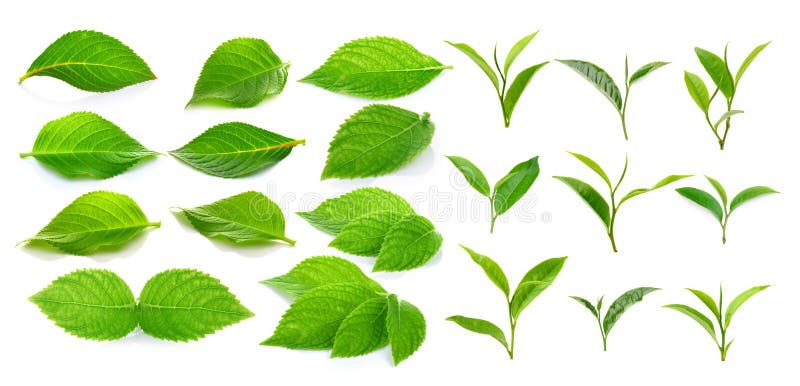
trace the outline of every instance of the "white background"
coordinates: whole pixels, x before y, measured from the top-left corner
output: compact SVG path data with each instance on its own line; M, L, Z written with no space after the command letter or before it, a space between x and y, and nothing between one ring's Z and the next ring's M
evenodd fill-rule
M433 382L548 384L797 384L796 367L798 270L796 215L798 211L797 147L798 32L791 2L678 1L668 2L505 2L365 1L240 3L232 0L207 4L170 2L8 2L2 4L3 59L0 64L2 199L0 278L2 384L142 384L274 384L324 382L330 384ZM271 334L288 302L257 281L284 273L307 256L340 253L327 247L331 237L316 230L292 212L311 209L321 200L364 186L383 186L413 201L418 211L432 219L445 238L442 253L426 267L407 272L372 275L388 289L421 308L428 322L428 337L418 353L394 369L387 349L356 359L328 359L329 352L294 351L257 345ZM335 94L298 82L345 41L374 34L402 38L446 64L455 65L417 93L388 103L431 115L437 129L432 145L409 166L388 176L350 181L319 181L328 143L341 122L369 101ZM57 327L26 299L60 275L85 267L113 269L138 293L149 277L170 267L194 267L220 278L257 316L196 342L183 344L159 341L138 332L116 342L100 343L74 338ZM67 180L34 161L16 155L30 149L40 128L48 121L81 109L100 113L154 151L174 150L217 122L240 120L309 142L272 169L248 178L229 180L204 175L165 155L109 180ZM708 213L674 193L674 188L687 185L711 189L699 176L628 202L617 219L618 254L612 253L600 222L575 194L551 175L569 175L601 183L590 171L565 153L567 149L592 156L616 179L627 151L631 161L625 190L649 185L670 173L709 174L719 179L732 195L750 185L770 185L783 193L754 201L736 212L729 225L729 243L722 247L718 225ZM635 86L629 104L629 143L623 142L617 114L600 93L565 66L552 62L534 78L506 130L493 89L474 64L442 40L467 42L487 56L497 41L502 55L519 38L539 28L541 32L511 70L554 58L586 59L599 64L621 84L624 54L629 54L632 69L656 59L674 62ZM133 196L150 218L164 223L117 253L78 257L14 245L32 235L77 196L101 188ZM128 44L147 61L159 79L113 93L90 95L48 77L31 78L19 87L16 80L45 47L65 32L87 28L106 32ZM183 108L204 61L219 43L240 36L264 38L291 67L289 81L281 95L251 109ZM296 247L280 245L242 249L206 239L177 220L168 207L205 204L250 189L260 190L284 206L288 236L299 240ZM506 327L503 297L458 246L461 242L498 260L514 284L531 266L548 257L570 255L560 277L524 313L518 325L516 360L510 361L494 340L464 331L443 318L455 314L483 317ZM755 45L773 40L743 78L734 106L747 112L734 118L726 150L721 153L683 84L682 70L704 73L691 48L698 45L719 53L729 40L731 62L737 65ZM540 154L542 173L524 201L489 234L486 204L457 177L444 155L465 155L483 169L492 184L518 162ZM724 364L706 333L687 317L659 306L677 301L703 308L683 287L695 287L713 293L722 281L728 300L751 285L773 284L741 308L728 333L735 341ZM625 290L644 285L664 288L630 310L611 333L608 353L602 353L599 333L589 313L567 295L614 298ZM371 259L351 258L368 272Z

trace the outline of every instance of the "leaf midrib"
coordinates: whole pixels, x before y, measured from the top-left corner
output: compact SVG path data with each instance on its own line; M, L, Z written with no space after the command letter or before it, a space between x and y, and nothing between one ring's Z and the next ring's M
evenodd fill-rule
M146 77L150 77L152 79L156 79L155 75L151 73L145 73L127 68L119 66L98 63L84 62L64 62L60 63L57 63L29 71L19 78L19 83L22 83L26 79L39 73L51 69L67 66L93 66L100 67L111 68L136 74L142 75Z
M125 230L137 228L146 228L151 226L156 227L160 226L160 222L144 222L126 226L115 227L111 227L99 229L91 229L83 231L69 232L42 232L32 238L33 239L41 239L48 236L48 234L59 235L76 235L81 234L103 232L110 231ZM44 240L48 240L48 238L44 238Z
M229 151L227 152L203 153L191 151L181 151L180 149L175 151L171 151L170 154L181 156L182 155L213 155L220 156L242 154L253 153L265 151L268 151L285 147L292 147L298 145L305 144L306 140L301 138L300 140L294 140L275 145L265 147L250 149Z
M211 217L226 221L244 228L255 231L261 234L265 235L274 239L281 240L293 244L295 243L295 240L290 239L284 235L280 235L273 233L268 232L250 225L242 223L234 219L225 218L211 213L206 209L202 209ZM196 207L195 209L182 209L183 211L188 212L193 212L197 211ZM216 231L218 232L213 232L214 234L225 235L225 232Z
M101 150L88 150L84 151L33 151L24 153L20 153L20 157L36 156L43 155L73 155L96 154L126 154L147 156L152 155L158 154L157 152L148 150L142 151L123 151Z
M274 71L289 67L291 63L287 62L281 62L279 64L255 73L248 76L235 81L231 83L225 84L219 87L203 91L206 93L210 94L218 92L222 90L230 87L244 82L251 79ZM203 99L214 98L210 96L201 96L196 99L193 96L192 100L198 101Z
M146 308L162 309L179 310L192 311L196 310L213 312L227 314L243 316L248 316L251 314L241 312L220 310L206 307L196 306L169 306L140 302L138 306Z
M34 298L35 301L38 302L52 303L66 305L75 305L88 307L108 309L123 309L130 308L132 309L136 307L135 303L120 305L107 305L86 303L71 301L63 301L51 299Z

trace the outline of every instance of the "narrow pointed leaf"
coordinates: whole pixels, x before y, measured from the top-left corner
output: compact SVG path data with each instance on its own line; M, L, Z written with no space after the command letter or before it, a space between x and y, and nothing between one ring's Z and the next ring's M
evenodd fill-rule
M409 163L423 151L430 144L434 134L435 127L428 113L419 114L390 105L369 105L355 113L342 124L330 144L326 163L320 179L337 178L355 178L384 175L397 170Z
M646 64L641 67L636 71L631 76L629 80L629 85L633 85L634 83L648 75L652 72L666 65L670 64L670 62L656 61L658 62L653 62Z
M326 200L313 210L306 212L298 212L297 214L319 230L335 235L339 233L349 223L367 214L383 211L407 215L414 214L413 210L406 200L396 194L380 188L368 187L354 190L346 194Z
M586 61L576 60L556 60L571 68L595 86L612 104L619 112L622 108L622 98L619 89L611 77L606 71L592 63Z
M426 322L422 313L413 305L405 301L401 301L397 299L396 295L389 295L388 300L387 327L393 361L395 366L412 355L420 347L424 340L426 335Z
M702 190L691 187L682 187L675 190L680 194L695 203L708 210L719 222L723 222L723 209L718 201L710 194Z
M304 260L298 264L286 274L262 281L266 285L274 289L296 298L318 287L331 284L351 284L366 288L378 293L386 292L378 283L366 276L360 268L351 262L342 258L331 256L315 256Z
M774 194L779 192L769 187L765 186L753 186L742 191L735 196L731 201L730 208L730 212L737 208L746 202L766 194Z
M446 156L460 172L471 186L481 194L487 197L491 196L490 186L485 176L479 168L470 161L465 158L456 156Z
M724 122L732 117L732 116L744 113L744 111L742 110L732 110L726 112L722 114L715 124L713 126L715 130Z
M584 202L594 211L606 227L608 227L610 223L610 211L608 203L605 200L592 186L580 180L571 177L553 176L564 183L579 195Z
M728 204L728 198L727 193L723 186L715 179L706 175L706 178L709 182L714 188L720 197L721 201L723 207L727 208Z
M560 257L548 259L538 264L526 273L515 291L511 301L510 310L514 318L518 318L522 311L542 292L552 284L563 267L564 263L568 257Z
M434 257L441 247L443 239L428 219L417 215L409 215L394 224L386 235L373 268L373 272L388 271L401 271L416 268L425 264Z
M387 345L388 341L387 321L388 303L387 299L379 297L365 301L353 310L343 321L339 327L334 338L331 357L353 357L367 354Z
M762 50L768 46L772 42L768 42L754 48L749 55L748 55L740 66L735 77L734 86L738 85L739 82L744 73L750 65Z
M463 53L471 59L486 75L492 83L495 88L499 93L499 81L497 75L492 67L487 63L485 59L476 52L473 48L468 45L464 43L453 43L446 40L446 43L454 47Z
M597 318L599 317L599 312L597 308L591 302L584 298L576 296L571 296L569 297L573 299L582 305L591 312L594 317Z
M606 335L607 336L620 317L633 305L642 301L644 296L654 291L658 291L658 288L648 287L638 287L630 290L622 294L610 305L603 320L603 329Z
M504 65L504 75L507 77L510 68L516 59L533 39L535 38L539 31L533 33L522 38L516 43L512 47L509 52L506 58Z
M611 188L611 183L609 178L606 173L599 164L589 157L578 153L567 152L588 167L604 180L609 188Z
M448 321L452 321L468 331L489 336L493 338L507 349L508 345L504 332L496 325L488 321L480 319L457 315L455 316L451 316L446 319Z
M343 228L330 243L329 246L350 254L362 256L378 256L387 234L395 224L405 218L407 215L384 211L367 214L352 221Z
M730 72L724 60L712 52L696 47L695 52L701 63L716 85L726 98L730 99L734 92L734 81Z
M32 242L43 242L64 252L76 255L89 255L101 249L118 247L128 242L146 228L160 226L160 222L150 222L136 203L129 197L125 195L106 191L95 191L80 196L61 211L36 235L25 241Z
M323 65L299 81L312 84L333 92L373 99L391 99L410 94L425 86L444 70L451 67L443 65L435 59L420 52L407 42L398 39L385 37L369 37L354 40L345 44L332 54Z
M698 75L685 71L684 74L684 79L688 92L699 108L705 113L707 113L709 108L710 100L708 89L703 81Z
M720 315L720 312L717 304L711 296L704 292L700 290L688 288L686 289L693 294L712 312L716 319L719 319Z
M253 38L237 38L225 42L218 46L205 63L195 85L193 96L187 105L200 104L220 104L236 107L251 107L258 104L267 97L279 94L283 89L287 79L289 63L283 62L265 40Z
M691 307L685 305L679 304L671 304L663 306L666 308L672 309L681 313L689 317L699 324L710 335L714 341L718 344L714 326L711 320L707 317L695 309Z
M502 269L496 262L487 256L478 253L465 246L461 245L461 246L470 256L473 261L481 267L488 278L508 297L510 294L509 284L507 278Z
M649 188L641 188L635 189L631 191L627 194L619 201L618 206L624 202L636 196L655 190L682 179L687 178L693 175L669 175L656 183L656 184Z
M527 68L518 74L517 76L511 84L506 93L504 101L504 108L507 120L510 120L518 101L534 75L549 62L543 62Z
M538 176L540 170L538 162L538 155L513 167L509 173L497 182L494 187L494 192L492 198L492 203L496 216L500 216L511 208L518 200L522 198L532 185Z
M751 297L756 294L768 288L770 285L759 286L753 287L743 292L731 301L726 310L725 315L725 329L729 326L733 316L740 306L745 302Z
M87 177L100 179L112 177L124 172L142 160L156 156L158 153L147 149L117 126L111 122L94 113L88 112L77 112L49 122L41 129L30 152L20 153L21 157L33 157L42 163L68 178Z
M130 48L115 38L96 31L80 30L67 33L48 46L42 54L34 60L25 74L19 79L20 83L31 76L47 76L59 79L79 89L92 92L105 92L117 90L135 84L156 79L156 77L145 62Z
M213 176L228 178L237 178L253 174L263 170L279 162L290 154L294 146L305 143L305 140L296 140L241 122L230 122L220 124L210 128L181 148L170 152L176 158L200 171Z

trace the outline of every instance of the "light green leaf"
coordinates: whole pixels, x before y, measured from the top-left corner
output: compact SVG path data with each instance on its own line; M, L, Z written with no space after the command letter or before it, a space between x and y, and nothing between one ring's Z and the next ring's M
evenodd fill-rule
M606 227L608 227L610 222L610 211L608 203L605 200L592 186L580 180L571 177L555 176L553 177L563 182L579 195L583 200L597 215Z
M753 61L763 49L767 47L771 42L767 42L754 48L751 52L746 58L740 66L737 72L734 83L734 89L738 85L739 81L747 69Z
M488 321L480 319L457 315L449 317L445 320L454 322L465 329L472 332L489 336L493 338L506 348L508 348L508 344L504 332L496 325Z
M611 187L611 183L609 178L606 173L599 164L589 157L578 153L568 152L571 155L577 159L592 170L605 181L610 190Z
M412 355L421 345L425 339L426 331L426 323L423 315L415 306L405 301L399 301L395 295L389 295L388 300L387 327L393 360L395 366Z
M688 288L686 289L693 294L712 312L716 319L719 319L720 315L720 311L717 304L711 296L704 292L700 290Z
M356 265L349 261L338 257L330 256L316 256L304 260L298 264L287 273L261 282L276 290L283 292L292 297L298 297L318 287L331 284L352 284L380 293L386 292L379 284L365 275Z
M530 188L538 176L540 170L538 162L538 155L513 167L510 172L495 184L494 191L492 198L492 203L495 212L495 216L500 216L512 207Z
M489 184L485 176L479 168L470 161L465 158L456 156L446 156L461 173L469 184L481 194L487 197L490 197L491 193Z
M549 62L543 62L527 68L518 74L507 90L503 104L504 104L504 110L506 115L506 119L510 121L513 112L520 97L534 75Z
M481 267L488 278L504 293L507 298L510 294L510 290L508 280L501 267L493 260L487 256L478 253L463 245L461 246L470 256L473 261Z
M733 116L735 115L744 113L744 111L742 110L732 110L726 112L722 114L715 124L713 126L715 130L724 122L729 119Z
M469 57L487 76L492 83L495 88L499 93L499 83L497 75L492 67L487 63L485 59L478 54L473 48L468 45L464 43L453 43L448 41L444 41L448 44L454 47Z
M648 287L640 287L629 290L618 297L609 307L603 320L603 329L606 335L607 336L620 317L631 307L635 304L643 300L644 296L654 291L658 290L658 288Z
M730 206L730 212L733 212L737 208L746 202L763 195L779 193L779 192L769 187L765 186L753 186L742 191L735 196L732 200Z
M586 61L574 60L556 60L571 68L595 86L612 104L620 112L622 108L622 100L620 92L617 86L611 77L606 71L592 63Z
M387 320L388 303L386 298L379 297L368 300L357 307L346 317L339 327L334 338L331 357L352 357L367 354L387 345L388 341Z
M251 107L257 105L267 97L279 94L283 89L287 79L289 63L281 60L265 40L253 38L237 38L225 42L218 46L205 63L195 85L193 96L187 105L200 104L220 104L236 107Z
M362 256L378 256L385 238L394 224L406 217L406 215L383 211L385 212L376 212L367 214L347 224L330 243L329 246L351 254Z
M388 271L401 271L416 268L425 264L436 255L442 244L443 239L428 219L417 215L408 215L393 225L386 236L373 268L373 272Z
M723 222L723 209L715 198L705 191L691 187L682 187L675 190L681 195L711 212L719 222Z
M444 70L449 68L430 56L421 53L408 43L399 39L384 37L370 37L354 40L345 44L332 54L323 65L299 81L309 83L333 92L373 99L391 99L410 94L425 86Z
M196 340L228 326L253 316L252 312L243 306L236 297L217 279L195 269L170 269L154 276L145 285L139 297L139 314L141 327L144 332L156 338L182 342Z
M751 297L756 294L768 288L770 285L765 285L761 286L756 286L749 289L743 292L731 301L726 310L725 317L725 322L724 326L727 329L731 321L733 316L740 306L745 302Z
M188 209L179 209L197 231L209 238L219 238L236 243L248 243L281 240L294 246L295 241L285 236L285 219L279 206L261 193L253 191L248 191L215 202L210 204Z
M584 306L584 307L590 311L595 318L599 318L599 312L597 308L588 300L584 298L576 296L571 296L569 297L573 299Z
M708 332L717 345L719 345L716 335L714 326L711 320L707 317L695 309L691 307L685 305L679 304L671 304L663 306L663 307L675 310L689 317L699 324L707 332Z
M642 194L655 190L682 179L687 178L693 175L669 175L658 182L650 188L641 188L635 189L631 191L622 198L618 204L618 206L629 199Z
M138 323L136 311L136 302L130 289L122 279L111 271L96 269L87 269L72 272L53 281L49 286L30 297L30 301L37 305L44 314L57 325L69 333L78 337L95 340L114 340L124 337L134 330Z
M334 339L341 324L358 306L371 299L380 298L373 290L359 285L343 283L325 285L315 288L298 297L282 317L273 335L262 343L262 345L283 347L293 349L306 349L310 350L331 349L334 344Z
M105 92L117 90L135 84L156 79L149 67L133 50L115 38L96 31L80 30L67 33L48 46L42 54L36 58L24 75L18 79L20 83L32 76L48 76L62 80L79 89L92 92Z
M298 212L297 214L319 230L336 235L343 229L345 225L367 214L383 211L406 215L414 214L413 210L407 201L392 192L378 188L367 187L354 190L346 194L326 200L313 210L306 212Z
M684 71L684 79L688 92L699 108L705 113L707 113L709 108L710 100L708 89L702 79L697 75L687 71Z
M237 178L253 174L274 165L290 154L294 146L305 143L304 139L296 140L241 122L229 122L220 124L210 128L184 146L169 153L183 162L198 170L210 175L227 178Z
M355 113L342 124L330 144L326 164L320 179L337 178L353 178L384 175L397 170L409 163L425 149L431 142L435 129L428 113L420 115L411 111L388 105L369 105Z
M88 112L77 112L49 122L41 129L30 152L21 153L20 157L33 157L42 163L68 178L87 177L102 179L120 174L144 159L156 156L158 153L147 149L117 126L111 122L94 113Z
M715 179L711 177L707 176L705 176L706 178L709 182L714 188L718 194L721 200L722 204L723 207L727 208L728 203L728 199L727 194L723 186Z
M24 242L43 242L66 253L77 255L89 255L100 249L118 247L128 242L147 227L159 227L161 222L150 222L136 203L129 197L125 195L106 191L95 191L83 195L79 197L60 212L36 235Z
M696 47L695 52L701 63L716 85L726 98L730 99L733 95L735 91L733 78L724 60L712 52Z
M653 62L646 64L641 67L636 71L631 76L629 80L629 85L632 85L639 80L643 78L652 72L666 65L671 64L668 62L656 61L658 62Z
M527 306L542 292L550 286L562 269L567 257L560 257L545 260L538 264L526 273L515 291L511 302L510 309L512 316L516 319Z
M504 65L504 75L507 77L509 69L516 59L538 33L539 31L533 33L522 38L516 43L512 47L509 52L506 58Z

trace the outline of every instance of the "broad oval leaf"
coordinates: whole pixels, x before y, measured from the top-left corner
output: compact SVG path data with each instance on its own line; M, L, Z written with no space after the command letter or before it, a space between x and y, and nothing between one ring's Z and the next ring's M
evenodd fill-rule
M560 257L545 260L538 264L526 273L520 282L514 293L510 306L510 312L515 319L518 318L522 311L542 292L550 286L562 269L567 257Z
M382 212L376 212L367 214L347 224L328 245L344 252L361 256L377 256L381 250L385 238L395 223L406 217L407 215L384 211Z
M692 307L680 304L671 304L663 306L663 307L675 310L689 317L700 325L712 338L719 346L715 331L715 327L710 319Z
M599 318L599 313L598 308L597 308L588 300L584 298L576 296L571 296L569 297L576 301L580 304L584 306L595 318Z
M610 211L608 203L605 200L592 186L580 180L571 177L553 176L564 183L579 195L584 202L594 211L606 227L608 227L610 223Z
M139 308L140 324L143 331L149 335L161 339L184 342L201 338L223 328L253 316L253 313L241 304L234 294L217 279L195 269L170 269L153 276L144 286L139 298Z
M709 108L710 100L708 89L702 79L697 75L687 71L684 71L684 79L688 92L699 108L705 113L707 113Z
M457 315L446 318L447 321L452 321L468 331L489 336L493 338L506 348L509 347L504 332L497 325L485 320Z
M205 205L192 208L178 208L196 230L205 236L211 238L220 238L235 243L248 243L278 240L294 245L295 241L285 236L285 221L282 211L277 204L261 193L253 191L248 191Z
M606 173L598 163L589 157L578 153L567 152L588 167L604 180L609 188L611 188L611 183L609 178Z
M495 216L500 216L512 207L518 200L522 198L535 181L539 174L538 155L526 161L521 162L511 169L508 174L498 181L495 185L492 197L492 203L495 212Z
M709 176L705 176L708 181L714 188L720 197L723 208L728 206L728 198L727 193L723 186L715 179Z
M511 84L507 91L503 102L506 119L510 121L511 117L519 99L534 75L549 62L543 62L527 68L518 74L517 76Z
M730 99L734 93L734 81L726 63L722 58L711 52L698 47L696 47L695 52L699 60L716 85L726 98Z
M762 286L756 286L749 289L743 292L731 301L726 310L725 315L725 321L724 325L727 330L733 316L740 306L745 302L751 297L756 294L768 288L770 285L764 285Z
M461 173L470 185L481 194L487 197L491 196L490 186L485 176L479 168L470 161L465 158L456 156L446 156Z
M675 190L680 194L695 203L708 210L719 222L723 222L723 209L715 198L705 191L691 187L682 187Z
M160 227L160 222L150 222L133 199L125 195L106 191L95 191L80 196L61 211L36 235L24 242L43 242L66 253L77 255L89 255L103 248L109 248L118 247L128 242L147 227Z
M566 65L571 68L595 86L612 104L620 112L622 108L622 98L619 89L611 77L606 71L592 63L586 61L576 60L556 60L559 62Z
M72 31L65 34L48 46L42 54L34 60L25 74L18 79L20 83L32 76L47 76L59 79L79 89L92 92L105 92L112 91L143 82L156 79L156 77L145 62L131 49L117 39L99 32L87 30Z
M640 287L629 290L618 297L609 307L603 320L603 329L606 335L607 336L620 317L633 305L643 300L643 297L649 293L658 290L658 288L648 287Z
M437 232L433 224L424 217L416 215L408 215L393 225L386 236L373 268L373 272L388 271L401 271L416 268L425 264L436 255L440 248L443 240L442 235Z
M387 321L388 303L386 298L373 298L364 302L354 309L341 323L334 338L331 357L353 357L367 354L387 345L388 341Z
M744 113L744 111L742 110L731 110L722 114L715 124L713 126L715 130L724 122L727 120L729 120L732 116Z
M57 325L69 333L78 337L95 340L114 340L124 337L134 330L138 324L135 298L127 284L116 274L107 270L87 269L72 272L55 280L47 287L30 297L30 301L37 305L44 314Z
M386 292L378 283L366 276L360 268L348 260L333 256L315 256L302 261L285 274L261 282L292 297L298 297L316 288L329 284L346 283L360 286L371 290L377 293L382 293Z
M471 59L487 76L492 83L495 88L499 92L500 87L497 75L492 67L487 63L485 59L478 54L472 47L464 43L453 43L448 41L444 41L448 44L459 50Z
M750 65L762 50L768 46L772 42L768 42L754 48L746 58L740 66L735 77L734 83L734 87L738 84L740 80L744 73Z
M355 113L342 124L330 144L328 155L321 179L336 178L353 178L384 175L397 170L409 163L430 144L435 131L435 127L428 113L420 114L390 105L369 105Z
M283 89L287 79L289 63L282 61L265 40L254 38L237 38L222 43L206 61L195 85L193 96L187 105L206 103L217 103L237 107L251 107L257 105L267 97L279 94Z
M423 315L420 310L410 303L403 301L397 299L396 295L389 295L388 299L387 328L393 361L395 366L412 355L420 347L424 340L426 335L426 322Z
M323 65L299 81L309 83L333 92L373 99L391 99L410 94L425 86L444 70L451 67L443 65L435 59L420 52L407 42L398 39L386 37L368 37L354 40L345 44L332 54Z
M346 225L356 219L368 214L383 211L409 215L415 213L408 202L396 194L383 189L372 187L367 187L354 190L346 194L325 200L318 207L311 211L296 213L315 227L324 232L335 235L339 233Z
M629 80L629 85L633 85L636 81L640 80L652 72L666 65L670 64L670 62L656 61L658 62L653 62L646 64L641 67L636 71L631 76Z
M766 194L774 194L779 192L769 187L765 186L753 186L742 191L735 196L732 200L730 206L730 212L733 212L737 208L746 202Z
M487 256L480 254L465 246L461 244L461 246L470 256L473 261L481 267L488 278L508 297L510 294L510 290L508 280L501 267L493 260Z
M704 292L700 290L689 288L686 289L693 294L712 312L716 319L720 319L720 312L719 307L711 296Z
M210 128L179 149L168 152L173 156L192 167L207 174L219 177L230 178L238 178L256 173L279 162L290 154L294 146L305 143L304 139L296 140L241 122L230 122L220 124Z
M509 69L516 59L533 39L535 38L539 31L533 33L522 38L516 43L512 47L509 51L504 64L504 75L507 77Z
M147 149L141 144L113 123L94 113L88 112L76 112L49 122L40 131L30 152L21 153L20 157L33 157L42 163L68 178L87 177L100 179L109 178L122 173L144 159L156 156L158 153Z

